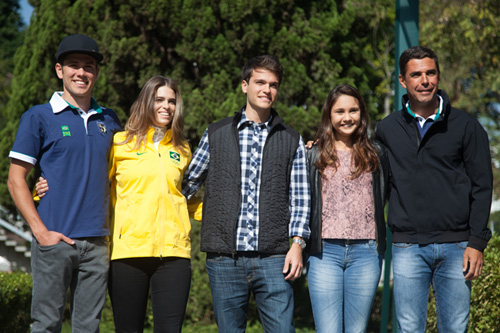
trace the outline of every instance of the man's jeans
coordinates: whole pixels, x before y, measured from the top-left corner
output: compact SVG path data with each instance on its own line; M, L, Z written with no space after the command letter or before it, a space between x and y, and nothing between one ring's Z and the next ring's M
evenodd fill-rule
M32 255L31 261L33 281L32 316L33 323L32 332L61 332L63 312L66 302L67 291L70 287L70 300L72 332L98 332L101 313L106 295L108 269L109 265L106 238L101 236L92 238L74 239L75 245L70 245L62 241L57 244L49 246L42 246L33 238L31 250Z
M207 254L206 265L209 277L213 302L215 318L220 332L245 332L249 299L251 292L254 294L264 332L281 333L295 332L292 323L294 306L293 305L293 291L291 281L285 281L283 271L285 255L259 255L255 253L242 254L238 252L234 259L225 255Z
M393 252L394 295L399 332L406 333L425 332L429 289L432 283L436 303L437 319L439 332L467 332L469 313L471 282L465 280L462 267L464 250L467 246L467 241L457 243L448 243L423 245L403 243L393 243Z
M310 256L308 260L308 270L307 277L315 324L317 332L366 332L367 326L380 277L382 261L382 257L378 254L376 240L325 240L323 242L323 249L322 253Z

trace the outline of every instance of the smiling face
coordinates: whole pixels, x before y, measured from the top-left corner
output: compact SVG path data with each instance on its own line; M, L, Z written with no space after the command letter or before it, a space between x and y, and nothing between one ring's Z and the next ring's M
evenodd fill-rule
M437 93L440 76L438 69L434 60L427 57L422 59L411 59L406 65L406 70L405 75L399 75L399 81L402 87L406 89L410 102L411 109L416 111L423 108L434 108L437 102Z
M272 72L268 70L259 68L254 70L248 82L245 80L242 81L242 90L247 96L247 112L251 112L254 111L258 113L263 113L270 112L272 106L276 98L278 92L279 82L278 77Z
M357 99L349 95L340 95L331 108L331 121L334 131L334 136L337 141L342 141L349 144L352 143L352 136L360 126L361 122L361 113L359 103Z
M63 82L64 91L62 97L68 102L73 105L81 107L81 104L90 103L93 87L96 81L99 71L96 59L89 55L76 53L74 54L70 54L65 57L62 64L58 62L55 67L57 75Z
M174 117L176 106L176 95L173 89L165 85L158 88L155 95L154 106L154 125L158 127L165 127L170 125Z

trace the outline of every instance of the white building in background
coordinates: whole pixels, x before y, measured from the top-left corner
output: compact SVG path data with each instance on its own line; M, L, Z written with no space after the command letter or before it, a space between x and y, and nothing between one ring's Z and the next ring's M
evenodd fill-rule
M11 265L9 261L4 257L0 256L0 272L4 272L9 273L11 272Z

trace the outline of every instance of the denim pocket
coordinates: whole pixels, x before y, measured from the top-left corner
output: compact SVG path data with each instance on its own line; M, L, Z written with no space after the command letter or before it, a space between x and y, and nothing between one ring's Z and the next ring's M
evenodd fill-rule
M463 241L461 242L457 242L456 244L459 248L464 249L466 249L468 245L468 241Z
M377 246L377 242L374 240L369 240L366 244L366 245L370 251L374 254L378 254Z

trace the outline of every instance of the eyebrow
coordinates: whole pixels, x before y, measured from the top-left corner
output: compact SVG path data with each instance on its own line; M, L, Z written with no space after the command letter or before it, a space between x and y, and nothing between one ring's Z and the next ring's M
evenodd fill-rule
M349 107L345 108L343 107L340 107L332 109L335 111L346 111L344 110L353 111L360 111L360 108L358 107Z
M428 69L430 70L420 71L413 71L408 74L412 75L415 74L430 73L437 73L437 69Z
M274 85L279 86L279 82L277 81L268 81L264 79L255 79L255 82L258 83L268 83L270 85Z

